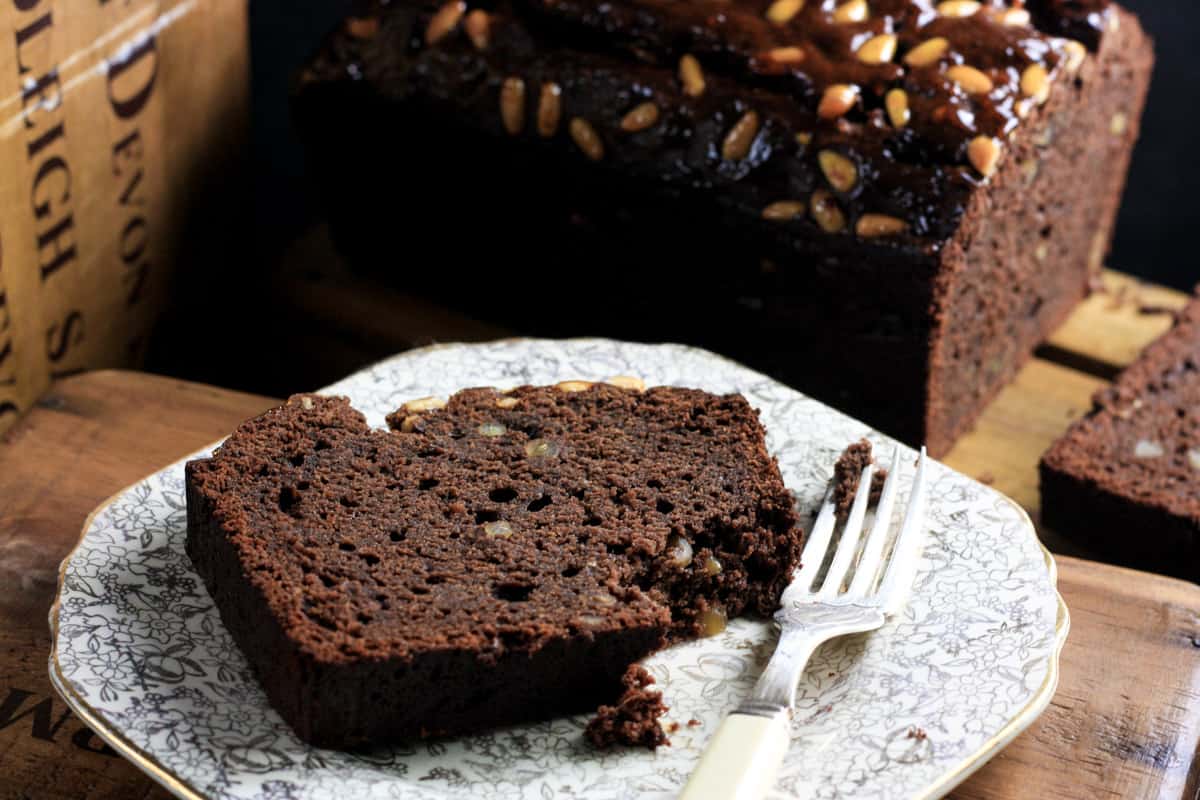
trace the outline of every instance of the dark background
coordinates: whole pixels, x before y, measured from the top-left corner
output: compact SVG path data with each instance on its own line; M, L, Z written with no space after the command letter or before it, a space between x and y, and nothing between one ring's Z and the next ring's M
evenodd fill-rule
M1108 266L1187 290L1200 281L1200 261L1195 254L1196 226L1200 224L1200 159L1196 159L1196 123L1200 116L1200 55L1197 51L1196 29L1200 28L1200 3L1171 0L1124 0L1124 5L1137 12L1155 40L1158 61ZM251 5L253 105L253 162L255 166L255 223L260 253L273 254L311 223L316 213L310 189L304 177L303 155L289 121L287 95L290 78L314 48L322 35L340 20L350 6L349 0L296 3L291 0L255 0Z

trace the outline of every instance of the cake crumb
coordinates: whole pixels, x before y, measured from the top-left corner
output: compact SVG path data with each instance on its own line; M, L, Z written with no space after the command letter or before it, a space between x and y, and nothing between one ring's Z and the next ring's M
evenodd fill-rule
M910 726L906 734L906 738L915 739L918 741L923 741L927 738L927 734L922 728L914 726Z
M848 515L864 468L874 462L871 443L865 438L848 446L839 457L834 468L834 491L833 500L838 520L843 522ZM878 504L887 475L887 469L877 469L873 475L869 498L869 506Z
M688 727L698 727L702 724L700 720L694 718L690 718L686 723Z
M585 729L585 736L593 746L602 749L618 745L639 746L654 749L661 745L670 745L667 732L658 720L669 709L662 701L661 692L647 689L654 682L654 678L642 665L634 664L628 668L621 681L624 689L616 705L600 707ZM676 722L670 733L679 728Z
M877 468L873 474L871 487L868 499L870 506L877 506L881 498L883 487L888 474L887 468Z

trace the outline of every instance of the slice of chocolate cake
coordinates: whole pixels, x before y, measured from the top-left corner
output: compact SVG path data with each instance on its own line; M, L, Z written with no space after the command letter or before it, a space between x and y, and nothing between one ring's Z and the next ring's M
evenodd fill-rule
M1125 370L1110 387L1096 395L1092 412L1077 422L1047 451L1040 463L1042 519L1047 527L1114 561L1200 581L1200 297L1187 306L1172 330L1148 347L1134 364Z
M372 430L345 399L303 395L241 426L212 456L187 464L188 550L228 629L258 675L272 704L303 739L324 746L347 747L366 742L456 733L590 709L619 697L626 667L671 640L720 630L729 615L771 613L799 557L801 540L793 508L755 412L740 395L716 396L697 390L658 387L649 391L569 381L556 387L462 390L445 404L418 400L388 419L395 431Z

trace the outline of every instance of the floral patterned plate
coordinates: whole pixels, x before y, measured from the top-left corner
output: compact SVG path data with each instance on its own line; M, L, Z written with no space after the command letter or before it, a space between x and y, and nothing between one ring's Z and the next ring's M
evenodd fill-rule
M106 741L178 796L188 798L432 798L669 797L679 790L717 722L747 693L772 648L774 632L768 623L738 619L717 637L670 648L647 661L670 706L671 748L597 753L582 742L583 717L572 717L463 737L351 754L315 749L299 741L268 705L183 550L186 521L182 460L126 489L95 511L61 570L59 596L50 616L53 638L49 675L66 702ZM1067 613L1055 589L1055 568L1023 510L997 492L933 463L928 542L907 610L877 633L834 641L817 652L800 687L792 746L775 790L780 797L853 798L923 798L943 795L1030 724L1048 703L1056 687L1058 654L1067 633ZM742 392L760 411L785 479L806 514L818 505L836 456L846 444L866 434L879 448L891 442L866 426L753 371L703 351L679 346L627 344L606 340L510 340L487 344L438 346L398 356L354 375L327 390L350 397L375 425L407 399L478 385L508 386L633 374L649 382Z

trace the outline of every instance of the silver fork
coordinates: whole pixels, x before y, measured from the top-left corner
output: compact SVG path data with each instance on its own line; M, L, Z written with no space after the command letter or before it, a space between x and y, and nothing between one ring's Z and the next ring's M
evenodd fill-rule
M901 465L900 447L896 447L872 527L864 537L863 532L874 469L870 464L864 469L850 511L826 573L821 576L821 568L828 559L835 522L835 510L828 493L802 554L802 566L782 595L781 608L774 617L782 628L778 645L750 697L722 722L710 741L682 793L681 800L758 800L770 789L788 748L790 722L798 682L810 657L820 644L839 636L876 630L905 605L923 543L926 490L926 453L922 447L904 518L890 552L887 548Z

